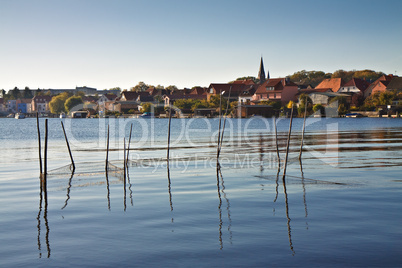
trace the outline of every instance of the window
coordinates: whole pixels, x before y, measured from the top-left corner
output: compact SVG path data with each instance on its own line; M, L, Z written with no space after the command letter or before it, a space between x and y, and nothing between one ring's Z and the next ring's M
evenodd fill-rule
M266 89L267 91L274 90L274 87L266 87Z

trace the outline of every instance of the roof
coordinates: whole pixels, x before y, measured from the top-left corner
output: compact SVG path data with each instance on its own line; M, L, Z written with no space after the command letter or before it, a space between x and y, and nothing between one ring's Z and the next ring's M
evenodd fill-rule
M343 85L344 83L341 78L331 78L327 79L324 79L320 84L316 86L316 89L326 88L330 88L333 92L337 92Z
M343 87L349 87L353 86L357 88L361 91L363 92L368 88L370 84L365 80L360 79L356 78L352 78L352 79L343 85Z
M242 84L251 85L255 85L255 82L253 80L247 79L249 80L237 80L230 83L233 84Z
M350 95L348 94L343 93L331 92L314 92L309 94L325 95L323 96L333 97L342 96L346 97L350 97Z
M329 88L316 89L310 88L306 88L308 89L301 89L298 93L298 95L300 95L304 93L306 94L317 93L327 92L331 92L333 91Z
M197 87L193 88L189 94L194 95L206 95L207 93L207 88L201 87Z
M402 77L394 77L389 83L387 87L387 90L402 90Z
M149 96L149 93L147 92L139 92L129 91L125 91L121 93L121 95L120 99L124 98L123 97L127 100L125 101L130 101L135 100L137 99L139 95L145 96Z
M112 93L110 93L102 95L104 96L109 100L113 100L117 98L117 95Z
M379 78L374 82L369 85L369 86L366 90L366 91L371 92L371 90L375 87L380 83L381 83L386 86L387 86L390 81L394 78L394 75L390 74L391 75L384 75Z
M234 96L242 94L244 91L249 90L255 86L256 85L238 84L231 84L227 83L223 84L217 83L213 83L208 87L213 89L216 93L214 94L219 94L221 92L225 92L224 95L224 96L228 96L230 91L230 93L233 97Z
M52 98L52 96L46 95L36 95L32 100L36 101L37 102L50 102Z
M274 78L270 79L267 79L264 83L259 86L255 93L258 94L262 94L267 93L267 87L273 88L275 89L268 91L271 92L281 92L284 88L285 87L289 86L293 86L297 87L297 85L288 79L286 78Z

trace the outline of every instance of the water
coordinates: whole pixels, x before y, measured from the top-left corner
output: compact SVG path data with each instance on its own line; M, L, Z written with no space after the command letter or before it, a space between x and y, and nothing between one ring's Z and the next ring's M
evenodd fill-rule
M402 245L401 212L402 121L398 119L372 118L307 119L302 162L298 160L303 119L294 119L286 177L283 181L283 168L289 119L278 119L278 138L282 167L279 175L273 124L273 119L227 120L219 171L216 167L216 142L218 134L218 119L172 119L169 171L166 164L167 119L49 119L49 145L47 200L41 197L39 178L38 145L35 119L0 119L1 165L0 172L0 226L1 230L0 263L2 267L28 266L33 267L46 266L59 267L82 266L88 267L133 266L227 267L240 266L246 267L271 266L395 267L402 264L400 249ZM131 123L133 127L127 182L123 181L123 138L128 140ZM65 125L76 166L75 173L71 176L69 157L60 122ZM110 128L110 162L115 168L105 175L106 137L108 124ZM44 137L44 119L40 119L42 142Z

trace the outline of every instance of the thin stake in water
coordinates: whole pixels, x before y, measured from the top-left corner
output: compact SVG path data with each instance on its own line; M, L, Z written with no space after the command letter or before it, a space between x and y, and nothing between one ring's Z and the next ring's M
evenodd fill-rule
M293 103L292 105L290 119L289 129L287 143L286 153L285 157L285 161L283 175L283 179L285 179L287 164L289 149L291 133L292 124L293 116Z
M304 137L305 129L306 120L307 106L307 98L306 96L305 104L304 119L302 133L301 143L299 157L299 161L301 161L302 152L303 146Z
M65 139L67 146L71 161L72 165L72 170L74 173L75 169L75 166L73 158L69 144L66 134L63 122L61 122L61 124L63 131Z
M38 111L36 115L37 123L38 140L39 162L40 166L40 175L41 177L43 172L42 165L41 148L41 141L40 134L39 117L39 113Z

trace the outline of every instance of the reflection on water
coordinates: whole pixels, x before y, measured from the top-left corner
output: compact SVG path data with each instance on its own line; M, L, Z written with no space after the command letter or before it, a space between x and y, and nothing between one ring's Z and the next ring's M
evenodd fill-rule
M39 257L40 259L42 257L41 240L41 222L42 206L42 202L44 199L43 217L46 230L45 237L47 253L47 258L50 258L51 252L49 239L49 235L50 231L48 219L48 204L47 191L43 184L43 179L44 178L40 177L40 194L39 207L39 211L37 216L37 220L38 224L37 223L38 232L37 241L38 245Z
M216 163L216 147L201 141L193 146L172 146L172 157L165 159L163 150L147 150L127 149L127 155L145 154L142 158L130 159L121 167L121 160L108 162L106 172L103 160L79 162L80 154L76 154L77 166L74 172L69 164L49 171L48 190L40 189L39 208L37 216L37 246L40 256L57 259L65 249L58 228L60 209L71 218L77 217L84 220L85 229L104 227L117 221L120 229L132 226L126 242L134 248L143 243L148 250L152 246L165 257L170 254L185 251L193 254L211 252L212 247L223 256L235 248L237 253L242 250L250 252L256 249L249 245L263 246L256 254L261 254L271 247L276 248L281 258L313 258L307 251L316 248L321 251L320 245L314 246L327 228L333 228L330 238L340 234L346 237L343 231L352 232L347 229L337 229L351 219L358 223L362 222L347 211L357 204L367 207L380 205L369 198L350 202L354 195L345 195L343 190L358 187L376 178L369 175L376 168L402 166L402 130L339 131L330 133L310 132L307 124L303 147L303 159L298 160L301 132L293 131L289 149L288 173L279 180L281 174L280 157L284 158L286 140L286 132L278 132L278 139L271 131L249 134L247 144L239 141L245 136L235 136L222 146L221 161ZM96 220L81 214L85 205L77 213L75 200L80 200L84 204L93 197L85 193L100 191L100 208L95 208ZM320 218L330 215L325 206L335 206L340 203L336 213L347 219L332 224ZM95 243L104 242L109 243L101 251L117 245L111 242L114 238L106 235L102 238L90 237ZM387 181L400 185L396 174L399 169L391 169L391 176L383 169ZM339 190L330 201L325 201L325 194L319 193L321 189ZM116 201L120 209L122 196L124 213L114 211L106 213ZM205 209L210 201L212 209L198 216L198 209ZM161 241L168 241L172 248L162 250ZM375 238L389 239L390 235L386 231ZM178 232L169 232L165 235L165 229L170 229L173 223ZM363 216L368 222L374 218L366 211ZM261 237L261 241L252 241L249 234ZM390 202L393 212L397 210L399 204ZM84 156L90 156L96 150L86 150ZM374 230L367 229L358 234L362 236ZM364 171L369 179L361 183ZM134 253L138 255L145 252L135 248ZM212 232L212 241L209 245L208 232ZM166 223L171 217L171 224L166 228ZM50 234L49 220L52 226L52 238ZM272 240L262 238L272 234ZM93 210L93 202L86 211ZM269 212L261 214L268 206ZM31 246L36 256L36 246ZM118 251L128 252L118 246ZM116 153L121 153L121 149L114 149ZM166 194L166 178L169 201ZM260 192L260 183L265 191ZM333 252L324 252L328 257ZM350 180L353 176L357 177L356 181ZM107 210L105 204L105 189L106 193ZM189 250L192 246L197 247L193 251ZM62 199L57 203L59 193ZM270 214L272 204L274 215ZM160 171L165 163L167 168ZM136 234L151 232L156 234ZM149 259L156 255L148 254ZM263 193L265 200L259 197ZM52 204L57 208L52 211Z

